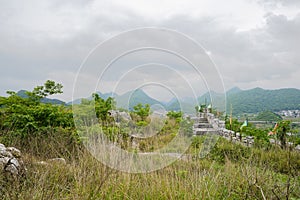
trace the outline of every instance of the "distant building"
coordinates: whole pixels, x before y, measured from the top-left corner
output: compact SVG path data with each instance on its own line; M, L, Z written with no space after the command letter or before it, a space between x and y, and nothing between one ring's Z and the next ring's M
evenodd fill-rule
M285 117L292 117L296 118L300 117L300 110L283 110L275 113Z

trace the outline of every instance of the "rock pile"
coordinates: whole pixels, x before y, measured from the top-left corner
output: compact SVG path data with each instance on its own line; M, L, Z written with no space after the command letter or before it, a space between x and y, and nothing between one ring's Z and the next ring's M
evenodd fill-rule
M23 175L26 170L24 166L23 162L21 159L21 151L14 147L6 147L2 144L0 142L0 173L10 174L14 176Z

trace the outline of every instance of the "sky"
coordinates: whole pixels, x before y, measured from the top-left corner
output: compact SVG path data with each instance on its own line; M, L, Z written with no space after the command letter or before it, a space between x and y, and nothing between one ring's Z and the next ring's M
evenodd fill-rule
M300 0L192 0L188 1L170 0L134 0L130 1L114 0L55 0L33 1L2 0L0 8L0 96L4 96L8 90L17 91L21 89L31 90L38 85L42 85L46 80L50 79L63 84L65 92L55 97L69 102L73 98L89 96L91 91L96 90L103 92L115 91L120 94L133 89L142 88L149 92L153 97L164 100L170 99L172 92L182 97L203 94L208 87L227 90L235 86L245 89L259 87L267 89L274 89L291 87L300 89ZM123 52L142 45L150 46L163 46L180 53L204 67L198 68L204 76L204 79L178 57L168 52L162 52L157 50L146 50L129 54L119 60L102 76L104 65ZM198 49L186 38L191 38L203 49ZM140 32L145 27L151 27L165 32L147 30ZM210 73L218 74L213 81Z

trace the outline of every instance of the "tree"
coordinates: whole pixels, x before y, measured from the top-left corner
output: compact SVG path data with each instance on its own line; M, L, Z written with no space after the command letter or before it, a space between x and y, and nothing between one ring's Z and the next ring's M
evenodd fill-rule
M101 120L102 121L102 125L104 125L105 122L107 122L109 114L109 111L115 109L115 102L113 98L111 97L105 100L98 95L97 93L93 93L92 95L94 99L95 103L95 109L97 118Z
M286 140L287 132L291 131L290 130L290 121L282 120L284 121L280 121L278 126L277 135L277 136L281 143L281 147L282 149L286 149L286 142L287 138Z
M180 122L181 119L183 115L183 113L179 111L180 112L173 111L169 111L167 114L167 115L169 118L170 119L174 119L178 122Z
M137 105L133 107L133 113L139 116L140 117L140 121L145 121L148 116L149 116L150 112L150 106L149 104L145 104L144 106L140 103L138 104Z
M243 125L237 120L239 119L233 118L231 120L231 125L230 122L230 117L226 116L225 117L225 128L229 130L233 130L235 132L239 132L240 130L241 125Z
M42 86L37 86L32 92L20 93L9 91L7 93L9 97L0 97L0 142L10 146L15 146L21 148L26 152L31 152L39 156L41 152L47 152L47 157L67 156L71 156L70 152L74 150L80 140L78 133L75 128L72 110L70 106L62 105L47 104L42 102L41 98L54 94L62 92L62 85L58 84L53 81L48 81Z
M43 86L38 86L34 88L32 92L26 92L26 94L30 97L28 98L34 101L40 101L41 99L54 94L59 94L63 93L62 88L63 88L62 84L56 82L51 80L47 80L44 84Z

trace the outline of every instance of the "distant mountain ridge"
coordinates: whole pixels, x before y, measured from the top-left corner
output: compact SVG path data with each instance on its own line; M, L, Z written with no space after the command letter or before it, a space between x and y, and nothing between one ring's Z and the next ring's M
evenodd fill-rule
M243 90L239 92L233 94L227 95L227 107L232 104L233 109L233 113L237 114L244 113L256 113L269 110L274 112L282 110L295 110L300 109L300 90L292 88L281 89L271 90L267 90L260 88L255 88L248 90Z
M42 103L46 103L55 104L62 105L66 104L65 102L58 99L42 98L41 101ZM23 98L28 98L28 95L25 93L28 91L24 90L21 90L19 91L15 94Z
M153 105L158 104L163 105L163 103L153 98L148 95L141 89L137 89L137 90L126 92L125 94L121 95L116 95L115 98L117 103L117 107L119 107L131 110L136 105L139 103Z
M300 110L300 90L298 89L291 88L272 90L267 90L260 88L256 88L248 90L242 90L238 87L234 87L226 92L226 112L229 113L232 105L232 113L235 115L239 115L243 113L257 113L269 110L270 111L274 112L282 110ZM153 105L158 104L164 106L166 110L180 110L180 105L185 112L191 113L195 113L195 106L189 97L179 101L174 98L167 102L161 102L149 96L143 90L139 89L134 91L130 91L124 94L120 95L113 93L107 93L103 94L99 91L98 94L105 99L112 95L118 103L118 107L129 109L132 109L134 105L140 103ZM221 93L218 93L211 91L202 95L197 99L199 104L203 104L206 102L207 105L212 103L213 107L224 112L225 106L225 95ZM82 101L77 99L73 103L79 103ZM72 102L67 103L72 105ZM212 98L213 102L210 102Z

